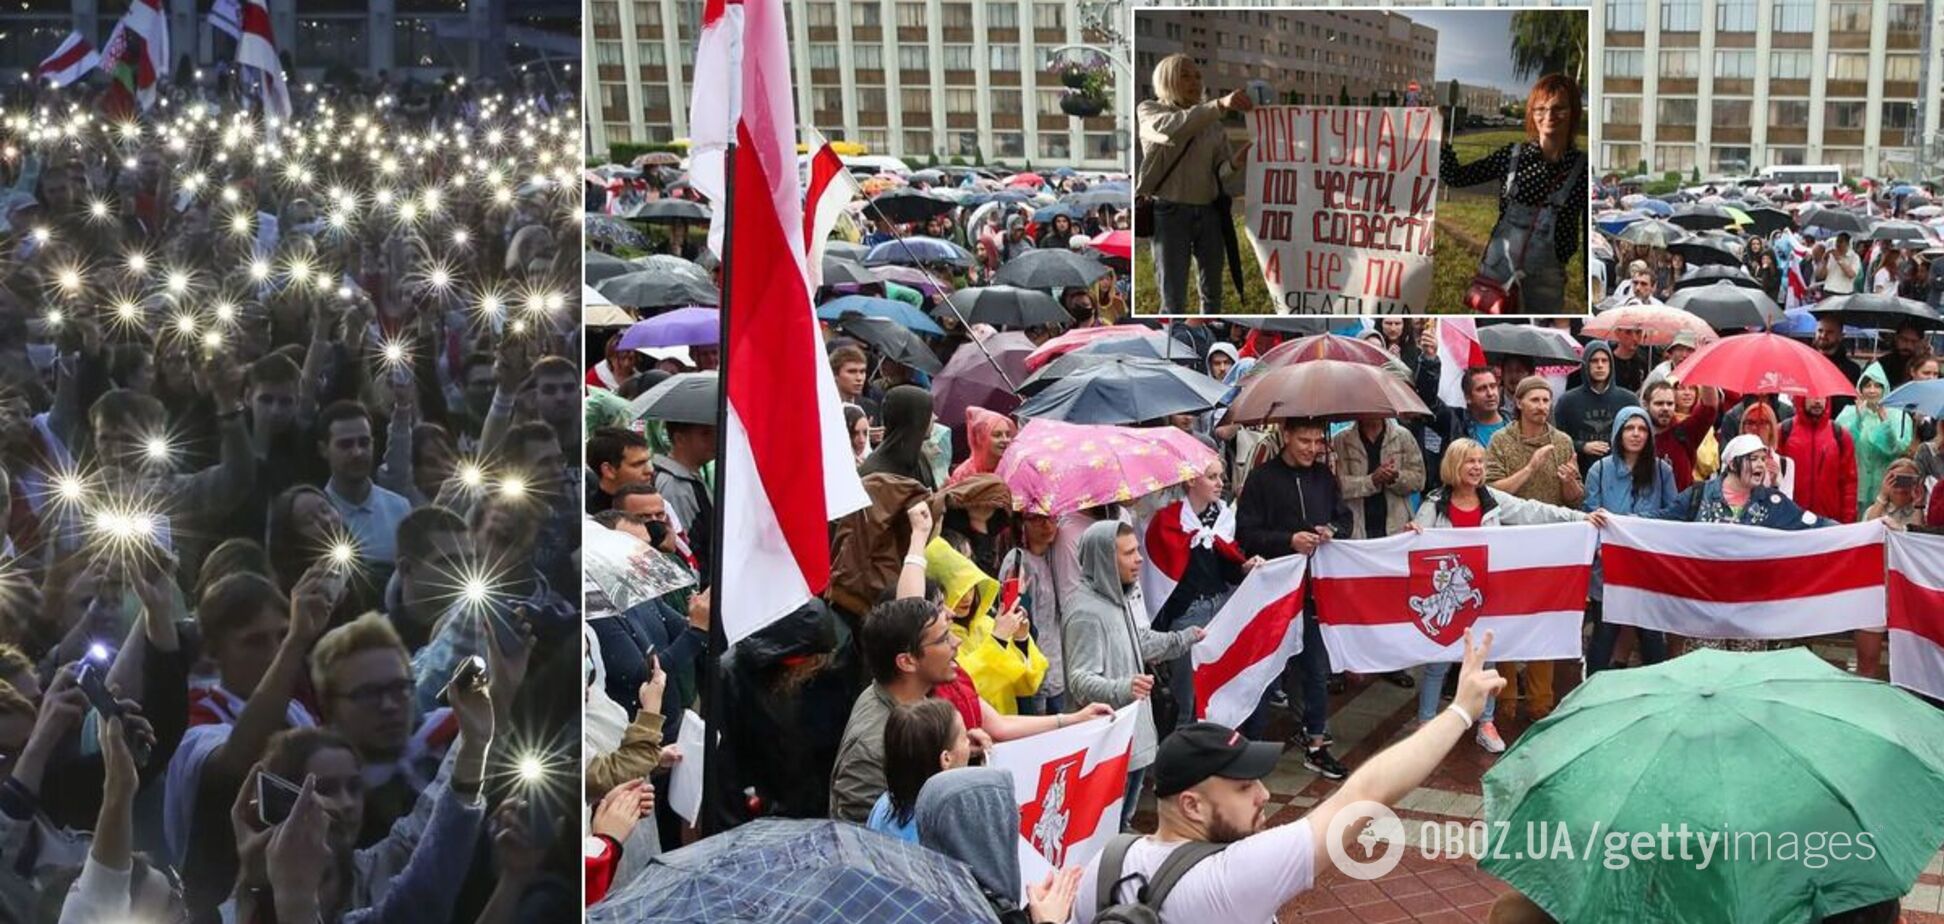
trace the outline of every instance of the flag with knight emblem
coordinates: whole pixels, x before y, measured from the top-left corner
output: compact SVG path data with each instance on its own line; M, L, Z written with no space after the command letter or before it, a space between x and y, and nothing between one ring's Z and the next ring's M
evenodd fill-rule
M1462 529L1432 529L1375 540L1336 540L1321 545L1310 563L1319 626L1333 669L1363 673L1389 672L1427 663L1462 661L1464 631L1494 632L1493 655L1498 660L1577 660L1581 655L1581 625L1596 544L1596 530L1589 523L1577 523Z
M1023 883L1038 883L1052 870L1086 864L1119 830L1139 704L1131 704L1118 710L1111 719L1098 719L995 745L989 753L988 766L1011 773L1020 813L1019 851Z

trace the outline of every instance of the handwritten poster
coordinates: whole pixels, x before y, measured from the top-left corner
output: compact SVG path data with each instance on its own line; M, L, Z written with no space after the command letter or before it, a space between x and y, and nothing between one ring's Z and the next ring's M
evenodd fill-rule
M1255 108L1248 117L1254 141L1247 170L1247 229L1272 300L1283 313L1305 315L1390 315L1425 312L1432 288L1435 205L1439 184L1442 120L1436 108L1275 106Z

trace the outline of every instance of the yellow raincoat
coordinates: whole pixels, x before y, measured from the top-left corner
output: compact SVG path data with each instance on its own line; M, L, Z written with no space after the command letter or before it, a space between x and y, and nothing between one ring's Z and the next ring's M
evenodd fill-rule
M1017 698L1035 695L1048 669L1048 661L1030 636L1023 646L994 638L995 617L992 612L1001 588L999 583L941 538L934 538L926 548L927 577L941 584L947 605L956 611L969 594L976 594L969 619L953 621L951 630L959 642L957 665L969 675L980 697L1002 715L1017 714Z

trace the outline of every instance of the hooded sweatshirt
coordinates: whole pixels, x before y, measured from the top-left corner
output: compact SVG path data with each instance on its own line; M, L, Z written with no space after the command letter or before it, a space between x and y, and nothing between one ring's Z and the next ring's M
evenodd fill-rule
M1865 410L1860 399L1858 403L1842 410L1835 422L1849 433L1855 446L1857 477L1857 504L1856 517L1859 522L1880 488L1884 474L1891 461L1904 455L1913 442L1915 431L1908 414L1901 410L1887 408L1881 420L1874 411ZM1879 362L1872 362L1857 381L1859 395L1865 382L1874 381L1887 392L1889 388L1888 380Z
M971 406L966 409L967 440L970 447L969 457L951 470L947 486L953 485L973 475L995 472L1000 457L992 452L993 434L1000 426L1012 427L1011 419L1004 415L975 406Z
M996 911L1015 908L1023 888L1017 847L1021 822L1010 772L988 768L970 767L944 771L927 780L920 790L914 811L920 845L966 864Z
M1633 407L1622 410L1613 422L1609 436L1613 451L1593 465L1588 474L1581 509L1587 512L1603 509L1615 514L1636 515L1659 510L1674 504L1678 493L1674 471L1669 462L1655 456L1651 418L1644 409ZM1633 471L1621 458L1621 432L1627 421L1638 419L1648 428L1649 438L1639 461L1656 467L1652 481L1644 488L1636 488ZM1595 600L1603 599L1602 572L1596 559L1588 594Z
M1600 457L1585 452L1585 445L1590 442L1612 442L1608 438L1618 414L1626 408L1640 406L1639 397L1633 392L1619 386L1616 379L1618 364L1609 345L1603 340L1593 340L1586 345L1583 352L1582 375L1583 384L1566 392L1554 406L1553 417L1556 426L1572 440L1580 470L1584 475ZM1609 379L1596 389L1586 369L1593 357L1601 353L1609 357Z
M1109 520L1093 524L1082 534L1077 555L1082 581L1065 606L1062 627L1070 707L1079 707L1098 702L1119 708L1133 701L1131 678L1146 672L1145 663L1174 659L1188 651L1194 640L1193 628L1164 634L1138 625L1130 608L1126 586L1121 582L1116 545L1121 523ZM1158 741L1149 698L1139 700L1129 771L1140 770L1152 765Z
M931 466L925 457L925 445L931 434L932 396L926 389L911 385L901 385L890 390L885 397L882 411L885 434L883 442L866 459L859 469L860 475L884 474L897 475L917 481L928 490L935 490L938 484Z
M1017 698L1034 696L1047 672L1048 660L1030 637L1023 643L995 638L995 605L1001 586L942 538L934 538L926 548L927 576L941 584L947 606L957 610L968 597L973 597L969 618L952 620L951 631L959 643L957 664L970 677L980 697L1001 714L1017 714Z

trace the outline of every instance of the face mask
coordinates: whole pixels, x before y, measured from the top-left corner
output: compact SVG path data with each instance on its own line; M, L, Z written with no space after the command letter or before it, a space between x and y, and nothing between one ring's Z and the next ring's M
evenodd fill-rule
M651 520L646 523L651 545L658 548L662 546L668 535L668 525L660 521Z

